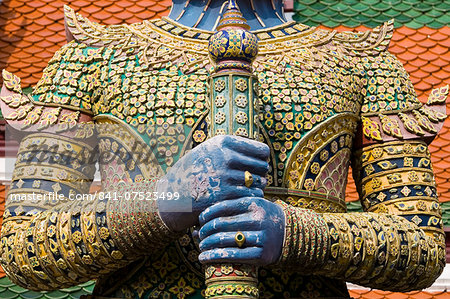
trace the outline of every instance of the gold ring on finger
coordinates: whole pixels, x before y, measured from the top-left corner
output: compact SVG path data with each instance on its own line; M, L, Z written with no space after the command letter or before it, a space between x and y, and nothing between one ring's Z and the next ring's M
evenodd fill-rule
M251 187L252 183L253 185L254 180L252 175L249 171L245 171L244 176L245 174L245 185L247 188Z
M235 241L238 247L240 248L244 245L245 241L245 235L241 232L237 232L235 236Z

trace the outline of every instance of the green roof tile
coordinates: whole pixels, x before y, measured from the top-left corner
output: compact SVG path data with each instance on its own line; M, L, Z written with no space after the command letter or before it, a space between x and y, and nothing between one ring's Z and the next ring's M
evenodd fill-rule
M321 24L332 27L342 25L349 27L355 27L360 25L364 25L373 28L393 18L395 27L407 26L411 28L416 29L426 26L437 29L450 24L450 0L344 0L340 1L332 0L294 0L294 19L309 25L314 26Z
M435 11L436 10L441 11L448 14L450 3L441 3L434 6Z
M411 21L411 18L403 14L399 15L395 17L394 18L394 25L397 26L402 26L400 25L405 24Z
M328 6L325 4L318 2L315 3L311 5L310 4L310 8L316 11L318 11L327 10Z
M350 6L351 6L355 5L359 3L359 0L343 0L339 2L344 3Z
M450 13L446 12L448 13L441 16L434 20L441 23L446 26L449 26L450 24ZM450 8L450 3L449 6Z
M303 15L304 15L306 16L315 14L315 11L314 10L310 8L307 8L302 11Z
M431 11L433 10L431 5L428 3L418 3L414 8L419 11L426 13L426 12Z
M369 8L369 9L363 12L362 13L362 14L370 19L374 17L379 15L379 13L371 8Z
M393 18L383 15L379 15L379 16L372 18L372 22L373 21L377 23L383 23L390 20L391 19Z
M0 293L0 298L5 299L11 299L20 298L18 297L19 295L15 293L10 291L11 290L5 290L1 292Z
M435 9L436 10L431 10L431 11L426 13L426 15L433 18L434 19L439 17L443 15L444 13L442 11Z
M349 27L355 27L359 26L360 23L354 20L354 18L353 18L349 20L345 23L348 24Z
M410 10L406 12L404 12L405 15L410 17L416 21L417 21L419 20L415 20L423 14L422 12L415 10L411 9L413 10Z
M95 285L94 281L87 282L81 285L56 291L48 292L36 292L28 290L18 286L13 283L6 277L0 279L0 298L3 299L76 299L83 295L91 294Z
M443 222L444 226L450 226L450 202L445 202L447 203L441 203L442 213Z
M341 1L338 0L324 0L320 1L320 2L328 6L335 5Z
M370 18L364 15L364 14L360 14L356 16L355 16L354 20L356 20L354 21L360 24L365 24L370 21Z
M309 8L308 7L307 5L304 5L300 3L296 2L295 5L294 9L299 12L300 11L302 11Z
M352 9L353 9L360 12L363 11L365 11L369 9L369 6L366 5L360 2L354 5L352 5Z
M362 207L359 201L355 201L357 202L347 202L347 208L348 212L360 212L362 211Z
M14 286L14 284L8 279L0 279L0 290L2 290L9 287Z
M317 24L322 24L320 23L325 24L323 25L331 28L332 28L336 27L340 25L340 23L332 21L333 20L329 20L325 22L320 22Z
M377 3L371 6L373 9L379 12L383 12L384 11L388 8L390 8L390 6L388 7L386 7L386 4L381 2Z
M416 29L423 27L423 24L419 23L414 20L411 20L411 21L404 24L406 26L409 28ZM430 27L430 24L427 24L428 27Z
M443 2L445 3L445 0L444 1L440 0L426 0L422 1L419 2L421 2L432 5L436 5Z
M340 12L343 12L349 9L349 5L342 2L341 2L337 4L332 6L333 7L330 7L332 10Z
M338 12L331 10L326 10L322 12L321 11L320 15L329 17L330 18L335 15L339 13Z
M22 294L17 298L30 299L40 299L45 298L45 295L43 293L28 291L27 292Z
M410 10L411 8L411 6L410 5L403 2L393 7L396 10L401 12L405 12Z
M390 18L394 18L398 16L399 14L400 13L396 10L391 8L392 9L387 10L383 12L384 15Z
M305 1L302 0L302 3L309 6L315 3L317 1L315 0L303 0Z
M315 20L317 20L317 25L319 25L323 23L330 22L334 22L334 17L336 16L336 12L333 16L333 18L329 18L332 16L328 16L323 14L319 14ZM339 24L338 21L337 24Z
M355 16L361 12L359 12L354 10L350 8L344 12L341 12L341 14L347 17L351 17L350 18L354 16Z
M429 16L423 14L419 16L414 20L419 23L426 24L433 22L436 19Z
M9 290L16 293L17 294L22 294L27 292L29 291L25 289L16 285L13 285L8 287Z
M336 14L338 15L334 16L333 21L336 21L338 23L343 23L349 19L350 18L342 14Z

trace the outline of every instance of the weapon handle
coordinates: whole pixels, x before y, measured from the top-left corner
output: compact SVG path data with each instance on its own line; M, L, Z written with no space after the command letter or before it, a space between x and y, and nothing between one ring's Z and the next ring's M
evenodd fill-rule
M209 137L220 135L236 135L253 139L259 139L258 125L259 98L255 96L254 83L255 79L252 74L252 63L258 52L258 38L249 31L250 27L237 6L235 0L229 0L227 10L223 15L217 27L217 32L209 39L209 49L210 57L215 63L215 73L210 76L209 85L210 89L209 100L209 121L208 125ZM211 264L206 267L206 298L258 298L258 281L257 276L258 270L256 266L231 264Z
M254 299L259 297L258 284L258 280L257 276L258 270L256 266L237 264L212 264L207 267L205 272L207 288L205 292L205 297L210 298L221 299L225 298Z

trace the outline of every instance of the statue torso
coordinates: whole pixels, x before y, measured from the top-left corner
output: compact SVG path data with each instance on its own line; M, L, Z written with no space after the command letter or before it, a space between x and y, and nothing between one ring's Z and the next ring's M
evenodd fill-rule
M209 88L221 89L221 86L208 86L208 76L212 68L207 51L207 42L212 33L183 27L164 19L131 26L126 26L90 33L88 45L72 44L61 56L65 69L52 72L52 63L49 67L53 83L59 81L62 96L70 94L70 104L91 110L97 123L108 120L122 124L154 149L155 155L163 169L172 166L186 151L207 139L207 115L209 103ZM273 29L255 32L259 39L259 54L254 64L254 71L258 84L251 88L256 89L262 104L260 124L260 139L271 147L269 186L311 191L319 189L326 177L321 170L326 162L338 160L346 165L360 112L362 100L368 86L367 72L355 50L344 47L335 40L340 39L349 43L362 38L358 35L339 37L336 33L309 27L300 24L290 23ZM41 94L39 100L45 102L56 100L45 95L47 87L44 79L34 92ZM366 63L382 63L381 58L370 57ZM333 190L332 197L343 198L342 190ZM74 79L74 83L64 78L67 74ZM88 68L79 61L89 63ZM322 157L315 157L320 150ZM141 40L143 34L148 40Z
M34 92L36 101L74 106L90 111L99 127L99 149L104 152L148 154L153 164L121 165L120 161L101 165L103 188L158 177L177 161L186 151L207 139L209 88L223 88L219 86L208 86L208 76L212 67L207 51L207 44L212 32L190 29L165 19L106 28L69 14L68 25L75 41L60 51L50 63ZM280 198L292 204L322 212L345 212L344 194L352 146L361 112L395 109L409 99L389 98L389 90L385 100L363 105L363 99L391 86L394 79L394 67L388 63L389 56L376 55L387 46L386 28L381 27L378 32L363 34L340 34L292 23L256 32L259 39L259 54L253 65L258 84L253 86L261 99L260 140L268 144L271 150L269 182L265 197L272 199ZM189 233L164 251L130 267L130 275L119 282L115 280L101 281L96 289L98 294L111 296L122 295L145 297L166 295L198 294L203 285L202 269L197 260L198 250ZM302 277L300 273L290 274L274 269L262 269L260 275L264 286L260 290L264 296L316 297L347 296L345 284L320 277ZM59 85L58 96L50 95L52 84ZM134 147L136 140L149 147Z

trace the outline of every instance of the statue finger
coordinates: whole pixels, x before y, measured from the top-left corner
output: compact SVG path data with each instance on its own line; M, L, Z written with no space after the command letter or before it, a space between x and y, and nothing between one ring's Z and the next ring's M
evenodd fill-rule
M222 263L255 264L260 264L260 260L263 255L263 248L259 247L251 247L243 248L234 247L230 248L220 248L209 250L202 252L199 256L199 261L202 263Z
M270 149L266 144L246 138L235 136L228 136L228 138L224 138L223 143L225 147L232 149L244 155L253 157L262 160L268 160L270 153Z
M216 218L236 215L248 212L248 207L253 201L253 197L244 197L242 198L224 201L219 202L209 207L202 212L199 216L199 221L202 226L209 221Z
M254 174L262 176L266 175L269 169L269 165L265 160L255 159L254 157L250 157L239 153L232 153L228 159L228 164L229 168L237 170L247 170Z
M254 221L249 213L239 215L227 217L222 217L216 218L210 221L203 225L199 231L199 236L201 240L202 240L211 235L216 233L223 232L237 231L245 229L246 230L256 230L260 229L261 225L261 221Z
M248 247L263 247L263 240L261 237L261 231L242 231L244 232L236 231L232 232L223 232L211 235L206 238L200 242L199 246L201 251L205 251L220 248L238 247L242 249Z

